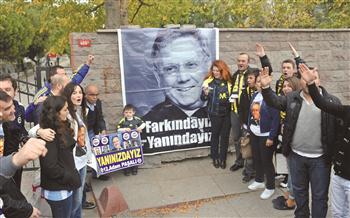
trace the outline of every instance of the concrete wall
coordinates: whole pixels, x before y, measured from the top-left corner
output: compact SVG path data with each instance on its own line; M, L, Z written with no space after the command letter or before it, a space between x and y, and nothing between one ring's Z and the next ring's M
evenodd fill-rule
M295 29L291 30L283 29L220 29L220 59L222 59L231 66L232 71L236 70L235 60L240 52L247 52L251 57L251 65L260 66L259 60L255 54L255 43L259 41L265 48L266 53L272 62L272 65L275 72L280 72L280 65L281 61L288 58L293 58L287 42L291 42L298 51L301 56L309 65L317 67L321 75L322 85L331 93L337 96L346 104L350 104L350 29L326 30L315 30ZM73 70L86 60L87 55L91 53L95 55L95 61L88 75L83 84L94 83L100 87L100 97L103 102L105 119L109 130L113 131L117 122L121 117L122 102L120 72L117 34L117 30L101 30L96 33L71 33L71 62ZM162 160L174 160L183 159L189 157L207 155L207 149L200 151L179 152L165 155L159 155L153 159ZM78 39L90 39L92 43L90 47L78 47ZM275 80L279 75L279 73L275 73Z

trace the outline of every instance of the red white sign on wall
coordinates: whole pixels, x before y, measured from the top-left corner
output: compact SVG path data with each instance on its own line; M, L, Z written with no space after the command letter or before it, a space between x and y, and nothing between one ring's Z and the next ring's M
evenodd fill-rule
M78 39L78 47L91 47L91 40L89 39Z

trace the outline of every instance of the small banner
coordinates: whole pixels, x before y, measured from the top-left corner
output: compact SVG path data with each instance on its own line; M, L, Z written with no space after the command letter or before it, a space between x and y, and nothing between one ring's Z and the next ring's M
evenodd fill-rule
M119 132L106 135L97 135L91 139L92 150L97 162L97 175L102 175L117 171L123 169L143 164L144 162L142 146L140 135L136 130L133 130L129 132Z

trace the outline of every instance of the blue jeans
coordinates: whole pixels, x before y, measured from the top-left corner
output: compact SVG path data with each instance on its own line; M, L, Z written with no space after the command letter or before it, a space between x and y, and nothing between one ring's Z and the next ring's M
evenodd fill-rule
M332 214L334 218L345 218L350 217L350 180L348 180L334 174L332 175L331 190L331 198Z
M316 158L310 158L299 155L291 151L290 158L290 168L292 179L293 190L296 203L295 217L305 217L309 218L310 214L309 203L309 183L311 184L312 200L312 206L311 213L312 217L319 218L326 217L328 208L327 201L328 203L328 191L330 180L330 164L325 160L324 155L320 157Z
M287 159L286 157L287 161L288 175L288 181L287 188L289 192L288 198L291 199L295 200L294 199L294 194L292 184L292 178L290 168L290 155Z
M86 178L86 166L83 167L83 168L79 170L80 178L81 182L81 186L77 189L73 191L73 208L71 216L73 218L81 218L82 216L81 211L82 213L82 205L83 191Z
M72 195L66 199L59 201L53 201L46 199L46 200L50 206L52 213L53 218L71 217L72 209L73 199Z

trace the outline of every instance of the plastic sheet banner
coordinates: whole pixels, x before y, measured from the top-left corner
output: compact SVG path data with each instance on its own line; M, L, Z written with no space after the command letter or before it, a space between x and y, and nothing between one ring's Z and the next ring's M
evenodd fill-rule
M142 165L144 162L143 153L140 135L136 130L133 130L129 132L121 132L105 135L97 135L91 139L92 150L94 155L96 159L97 167L97 175L102 175L117 171L123 169L135 166Z
M119 43L119 51L123 99L124 104L133 104L137 109L137 114L145 121L146 126L141 135L145 154L156 154L184 150L196 149L210 146L211 133L210 129L211 125L207 112L206 103L200 99L204 79L213 61L218 58L218 29L201 28L197 29L173 29L141 28L139 29L122 29L118 31Z

